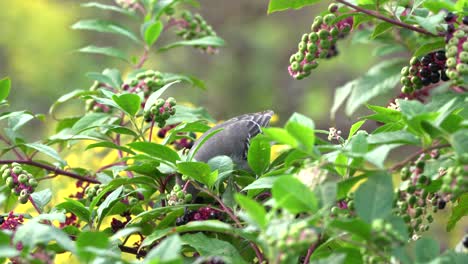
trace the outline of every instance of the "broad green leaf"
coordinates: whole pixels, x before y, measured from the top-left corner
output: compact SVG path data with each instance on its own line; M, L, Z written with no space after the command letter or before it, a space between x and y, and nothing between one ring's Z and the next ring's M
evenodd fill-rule
M274 182L280 178L279 176L271 176L269 177L263 177L256 180L252 183L244 187L243 191L247 190L258 189L271 189L273 186Z
M416 117L426 112L426 108L425 105L420 102L416 100L402 100L398 99L399 107L400 107L400 111L403 115L409 119Z
M182 263L181 253L182 245L182 241L179 235L175 234L170 236L166 238L159 244L154 248L148 252L143 263L169 263L173 264Z
M81 203L75 200L67 198L65 198L66 202L61 203L55 206L55 208L59 209L63 209L67 211L68 212L75 214L77 217L83 221L88 222L90 221L90 214L86 207Z
M144 111L148 111L151 107L160 97L168 88L174 84L181 82L179 81L174 81L172 82L167 84L162 87L156 91L151 94L146 101L144 108Z
M118 7L114 5L108 5L96 2L89 2L81 5L82 7L97 8L102 10L111 11L112 11L128 15L134 15L135 12L133 11Z
M400 119L401 121L402 113L399 111L384 107L372 105L367 105L367 107L371 110L375 112L375 114L367 116L364 118L386 123L398 122Z
M157 40L158 39L163 28L163 25L161 21L158 21L153 23L147 27L144 33L144 39L146 43L148 46L152 46Z
M71 129L73 132L77 134L90 128L90 127L94 127L101 126L110 118L110 115L105 113L96 113L92 112L87 114L82 117L75 123Z
M109 242L108 235L102 232L94 231L83 231L77 236L76 243L78 256L83 263L90 263L96 257L97 253L96 249L100 249L105 250L109 248Z
M446 226L447 232L448 232L452 231L458 221L463 217L467 215L468 215L468 193L465 193L461 195L462 196L458 199L458 203L454 206L452 207L452 211L447 223L447 228Z
M31 197L37 207L42 211L43 211L44 207L51 201L52 197L52 193L50 189L49 188L42 190L33 192L30 197Z
M390 151L402 145L400 144L385 144L377 147L365 154L364 158L368 161L376 166L381 169L385 169L384 163Z
M236 202L241 206L241 208L245 210L249 218L255 222L261 229L265 229L266 228L268 223L267 221L265 208L259 203L252 199L248 197L244 196L240 194L236 194L235 197Z
M225 45L224 40L218 37L214 36L207 36L197 39L180 41L171 43L171 44L165 46L160 48L158 51L163 52L161 51L166 51L173 48L183 46L191 46L212 47L221 47Z
M209 237L204 234L200 232L195 234L187 234L182 237L182 241L186 243L200 253L201 256L221 256L224 258L228 258L233 263L239 264L243 263L247 263L242 257L238 251L233 245L226 241L215 238Z
M101 73L95 72L88 72L87 74L86 72L86 77L90 78L89 79L97 81L101 83L107 84L117 89L118 87L115 86L111 78Z
M265 128L263 129L263 133L279 144L283 144L288 145L294 148L298 147L298 143L294 136L293 136L286 130L281 128L271 127L269 128Z
M127 55L122 51L113 47L103 47L91 45L82 48L78 50L79 52L86 53L103 55L117 58L122 60L126 62L128 62Z
M94 92L82 90L74 90L74 91L67 93L63 95L53 103L49 110L49 114L50 114L55 117L55 111L58 106L72 99L75 99L80 97L80 96L92 94Z
M367 120L363 120L359 121L355 123L351 126L350 131L348 136L348 140L357 132L366 121Z
M351 146L351 152L352 154L363 155L368 151L367 133L364 131L358 131L358 133L350 139L349 145Z
M353 219L338 219L334 220L329 224L331 228L336 228L340 230L345 231L352 234L357 235L366 240L370 239L371 237L371 226L365 222L357 218Z
M108 195L104 201L100 204L97 210L97 214L99 221L102 221L103 217L105 216L104 211L110 207L119 199L123 190L123 187L121 186Z
M335 161L334 162L335 166L335 170L337 171L339 175L344 176L346 175L349 158L343 153L339 153L336 157Z
M298 113L294 113L291 117L286 123L285 128L289 134L295 138L299 144L299 148L300 148L309 153L311 153L315 142L315 138L314 129L315 127L313 121L309 118L305 116Z
M330 111L331 119L334 120L335 118L336 113L340 107L345 101L349 96L353 90L353 89L358 81L359 80L354 80L354 81L346 83L346 84L342 86L335 89L335 93L332 107Z
M163 77L166 82L170 82L179 80L180 81L184 81L190 84L203 90L206 90L206 86L204 82L201 80L193 76L179 74L169 73L163 73Z
M368 223L371 223L374 219L384 218L391 214L393 203L393 185L391 175L384 172L377 172L369 176L367 181L359 186L355 194L355 202L356 212L359 217Z
M459 157L466 159L468 158L468 129L463 129L458 131L451 136L451 143L455 151Z
M93 19L91 20L81 20L74 24L71 28L76 30L90 30L99 32L116 34L124 36L136 42L140 42L137 36L129 30L121 26L109 21Z
M115 95L111 98L120 106L121 109L131 116L135 116L138 111L140 108L141 104L141 100L139 96L135 94L123 94L121 95Z
M429 238L424 237L416 241L414 249L414 252L416 263L427 263L431 261L437 257L440 253L440 247L438 242L434 240Z
M25 146L36 150L41 153L46 155L54 159L59 162L61 163L59 164L65 165L66 163L60 156L56 150L49 146L39 143L29 143L25 144L22 144Z
M428 42L422 45L414 52L413 56L418 57L429 53L430 52L442 49L445 49L445 40L442 38L436 40L435 41L431 39L431 42Z
M212 174L210 166L208 164L201 162L179 162L181 163L177 163L177 167L180 172L185 175L196 180L197 181L202 183L210 187L212 187L216 180L217 176L218 175Z
M380 22L375 28L372 34L371 38L373 39L379 36L380 35L385 33L393 27L393 24L391 24L387 22Z
M313 213L317 211L318 207L317 200L314 193L305 185L301 181L294 177L288 176L283 176L274 182L272 190L272 195L276 202L276 205L284 208L293 214L297 214L303 212L308 212Z
M8 78L2 78L4 79L0 79L0 102L4 100L8 97L11 87L11 80Z
M39 222L34 220L30 220L25 223L17 228L13 241L15 245L19 242L23 243L24 248L32 249L39 245L46 245L50 242L54 241L64 249L74 253L76 252L75 244L74 243L65 232L51 225L39 223Z
M420 143L418 138L412 134L408 132L404 131L400 131L388 132L384 132L376 134L372 134L367 137L367 140L368 144L381 144L398 143L402 143L414 145L418 145Z
M320 0L270 0L269 2L268 9L268 13L272 13L278 11L282 11L288 9L299 9L305 6L314 4L320 2Z
M35 118L39 117L28 111L18 111L14 112L10 112L2 113L0 115L0 120L8 119L8 126L12 131L16 131L22 127L24 125Z
M148 142L134 142L127 145L133 149L142 152L150 156L150 157L175 164L180 159L179 155L175 151L170 148L169 147L154 143Z
M419 25L425 29L433 34L437 34L437 26L442 22L445 15L444 11L433 15L429 15L426 17L417 16L413 16L413 17L417 23Z
M248 153L247 157L249 166L257 175L262 175L268 168L270 164L270 157L271 147L269 142L266 137L259 135L250 141L250 144L248 149Z

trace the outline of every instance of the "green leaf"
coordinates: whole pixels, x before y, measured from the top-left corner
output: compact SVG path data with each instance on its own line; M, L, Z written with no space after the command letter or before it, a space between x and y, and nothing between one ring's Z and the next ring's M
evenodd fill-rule
M371 237L371 229L370 225L363 221L357 218L353 219L338 219L334 220L330 223L330 227L339 229L340 230L345 231L352 234L357 235L366 240L370 239Z
M350 131L348 136L348 140L357 132L366 121L367 120L363 120L359 121L355 123L351 126Z
M96 231L82 231L78 236L76 240L78 255L82 263L90 263L96 256L99 251L95 250L98 249L107 250L109 246L109 241L108 237L105 233Z
M55 109L60 105L72 99L75 99L80 97L80 96L92 94L94 92L82 90L74 90L74 91L67 93L63 95L53 103L49 110L49 113L53 116L55 117Z
M48 189L50 188L39 191L36 191L32 193L30 197L31 197L37 207L42 211L43 211L44 207L51 201L52 197L52 193L50 189Z
M417 263L427 263L431 261L436 258L440 253L440 249L439 244L438 242L434 240L429 238L424 237L416 241L415 245L414 250L415 259Z
M271 189L273 186L274 182L280 178L280 176L270 176L268 177L263 177L256 180L252 183L248 185L242 189L243 191L255 189Z
M301 181L294 177L290 176L282 176L273 184L272 195L275 200L277 205L284 208L293 214L297 214L303 212L308 212L313 213L317 211L318 207L317 200L314 193L305 185Z
M19 242L23 243L24 248L32 249L39 245L46 245L50 242L54 241L64 249L73 253L77 252L76 251L74 243L65 232L51 225L39 223L33 219L19 226L16 231L13 240L13 244L17 244Z
M402 130L400 131L388 132L384 132L376 134L372 134L367 137L367 140L368 144L380 144L399 143L403 143L408 144L417 145L420 143L418 137L417 137L410 133Z
M413 56L418 57L429 53L430 52L441 49L444 49L445 47L445 39L441 38L434 41L433 39L431 42L424 43L423 45L419 46L417 50L414 52Z
M81 48L77 51L84 53L97 54L118 58L126 62L128 62L127 55L122 51L118 49L111 47L101 47L92 45Z
M242 257L234 246L228 242L215 238L209 237L202 233L198 233L194 234L187 234L182 237L182 241L195 249L202 256L222 256L223 258L227 258L231 260L230 263L247 263Z
M437 26L441 24L445 15L445 13L441 12L439 13L426 16L428 17L413 16L413 17L417 23L419 25L428 31L433 34L437 34Z
M376 166L381 169L385 169L384 163L390 151L402 145L400 144L387 144L379 146L365 154L365 159Z
M8 78L2 78L4 79L0 79L0 102L4 100L8 97L11 87L11 80Z
M464 158L468 157L468 129L463 129L458 131L451 136L451 143L455 151L459 157L463 157Z
M463 217L467 215L468 215L468 193L463 193L465 194L462 194L458 201L457 205L453 206L451 214L448 220L446 229L448 233L449 232L453 229L458 221Z
M199 182L200 182L210 187L212 187L216 180L217 176L216 174L212 174L210 166L208 164L201 162L181 162L177 164L177 166L178 170L183 174L192 178Z
M102 10L111 11L112 11L128 15L134 15L134 12L129 10L112 5L108 5L95 2L89 2L81 5L82 7L97 8Z
M366 103L371 99L377 96L390 91L399 83L401 76L400 72L404 62L400 57L399 59L385 60L371 68L364 76L345 85L345 86L349 86L353 87L345 89L352 89L351 95L347 99L346 107L345 111L347 115L351 115L362 105Z
M380 35L383 34L389 30L393 27L393 24L391 24L387 22L380 22L375 28L371 36L372 39L374 39Z
M359 80L356 80L349 82L342 86L335 89L335 93L332 107L330 111L331 119L334 120L335 118L336 113L340 107L345 101L349 96L353 90L353 89L358 81Z
M180 255L182 247L182 241L179 236L180 235L175 234L166 238L159 244L154 248L148 252L143 263L172 263L170 264L182 263L181 255Z
M162 47L157 51L161 52L166 51L173 48L183 46L191 46L212 47L221 47L225 45L224 40L218 37L214 36L208 36L197 39L180 41L176 42L174 42L166 46Z
M66 163L60 156L57 151L49 146L39 143L26 143L28 144L23 144L24 146L37 150L37 151L46 155L60 162L60 164L65 165Z
M249 166L257 175L261 175L268 169L270 162L270 157L271 147L269 142L266 137L259 135L251 140L249 145L247 158Z
M169 162L173 164L175 164L180 158L177 152L176 152L170 148L169 147L158 144L149 142L134 142L127 145L131 147L131 148L137 151L143 152L153 158L163 161Z
M158 21L153 23L147 27L144 33L144 38L145 42L148 46L152 46L157 40L158 39L163 28L163 25L161 21Z
M264 207L253 199L247 197L240 194L236 194L235 197L236 202L245 210L249 218L253 220L261 229L265 230L267 226L268 222L266 216L266 211Z
M367 181L359 186L355 194L356 212L360 218L369 223L376 219L384 218L391 214L393 199L393 185L391 175L384 172L378 172L369 176Z
M131 116L135 116L138 111L140 108L141 104L141 100L139 96L135 94L124 94L120 95L115 95L112 97L113 101L117 103L117 105L119 105L121 109Z
M320 0L270 0L269 2L268 9L268 13L272 13L278 11L282 11L288 9L299 9L305 6L314 4L320 2Z
M88 145L87 144L86 150L102 147L101 148L113 149L120 150L124 152L129 153L133 155L135 155L135 152L134 152L130 149L123 146L121 146L109 141L105 141L96 143Z
M55 208L59 209L63 209L67 211L68 212L75 214L77 217L83 221L88 222L90 221L90 214L89 212L83 204L75 200L67 198L65 198L66 202L61 203L55 206Z
M144 111L148 111L151 107L160 97L168 88L174 84L181 82L179 81L174 81L172 82L167 84L162 87L156 91L151 94L146 101L144 108Z
M120 197L123 190L123 186L121 186L108 195L104 201L100 204L97 210L97 214L99 221L103 221L102 220L105 215L104 211L112 206Z
M305 116L298 113L294 113L287 122L285 126L287 132L295 138L299 144L299 148L309 153L311 153L313 149L315 141L315 137L314 130L315 127L313 121L309 118Z
M124 36L138 43L140 41L137 36L127 29L126 29L119 25L113 23L109 21L93 19L91 20L81 20L74 24L71 28L77 30L89 30L106 33L116 34Z
M298 143L294 136L291 135L287 130L280 128L272 127L268 127L270 128L264 128L262 132L273 140L280 144L283 144L288 145L294 148L298 147Z

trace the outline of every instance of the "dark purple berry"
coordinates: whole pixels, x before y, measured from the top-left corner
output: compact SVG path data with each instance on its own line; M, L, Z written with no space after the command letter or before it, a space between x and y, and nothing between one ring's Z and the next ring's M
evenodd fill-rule
M431 76L430 78L432 83L436 83L440 81L440 74L437 72L433 72L432 71Z
M447 31L448 33L452 33L455 32L455 26L453 24L449 24L447 27Z
M468 25L468 16L464 16L462 20L462 21L464 25Z
M421 68L423 69L420 69L419 73L421 77L430 77L431 72L426 68Z
M4 223L4 217L0 217L0 225Z
M442 210L443 209L444 209L446 205L446 201L442 199L441 198L438 202L438 209Z
M432 58L428 55L424 56L421 58L421 63L426 66L430 63L432 62Z
M437 63L430 63L428 66L430 71L434 72L438 72L441 68Z
M435 54L436 59L440 61L442 61L446 60L445 51L437 51Z
M445 22L450 23L448 22L453 22L454 18L455 18L455 14L451 12L448 12L446 16L444 18Z
M444 69L441 73L441 80L444 81L448 81L449 79L445 72L445 71Z
M464 247L467 248L468 248L468 236L465 236L463 242Z
M422 85L426 86L430 84L431 83L431 79L426 77L422 77L421 79Z

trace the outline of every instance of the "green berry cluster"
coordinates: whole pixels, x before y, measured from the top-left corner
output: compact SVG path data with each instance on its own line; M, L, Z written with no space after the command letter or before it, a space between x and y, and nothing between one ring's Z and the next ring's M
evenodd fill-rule
M338 217L351 218L355 216L355 207L354 196L354 192L349 192L346 198L340 201L338 201L336 206L331 207L331 216L334 217Z
M96 185L88 186L85 190L85 198L91 201L92 200L98 195L102 192L105 187L105 185L101 184L94 184Z
M192 194L188 193L182 189L180 185L176 184L173 188L170 193L166 195L167 202L169 206L182 205L188 203L192 201Z
M175 114L176 110L175 105L176 105L176 101L174 98L170 97L166 100L159 98L148 110L144 112L144 118L146 122L150 122L154 120L156 122L157 122L159 127L162 128L165 126L166 122L169 118Z
M8 186L11 190L11 194L18 196L18 201L23 204L27 203L28 200L31 193L33 193L38 184L37 180L33 176L33 175L24 169L20 164L16 163L12 163L10 164L5 164L0 167L0 173L2 177L2 185Z
M455 31L453 33L452 37L448 41L446 45L446 54L447 58L446 65L447 68L446 73L449 78L455 82L453 83L460 85L464 83L464 78L468 76L468 26L464 25L460 25L460 27Z
M179 26L179 30L176 34L180 36L186 40L190 40L197 39L209 36L217 36L216 32L213 30L212 26L208 25L204 18L199 14L193 14L189 11L185 10L181 15ZM209 47L203 46L196 46L194 47L199 48L209 53L214 53L217 51L215 48L208 46Z
M448 168L442 176L442 181L441 192L447 196L449 196L452 201L456 200L460 195L468 191L468 170L465 170L463 165L459 165L457 166Z
M127 92L140 94L146 100L143 100L142 105L143 105L148 97L154 92L158 90L168 83L164 78L163 74L161 72L152 70L148 70L143 72L138 73L135 77L128 80L123 84L122 89Z
M350 32L353 21L348 19L345 19L337 22L335 21L337 17L334 13L338 9L333 6L329 8L330 13L323 16L316 16L311 27L311 32L303 35L298 45L298 51L290 57L290 65L288 68L289 74L294 78L300 80L310 75L311 71L318 66L318 59L330 58L337 55L336 43L338 39L343 37Z
M87 112L102 112L106 113L111 111L111 109L109 106L102 104L98 103L96 100L92 99L87 99L89 100L86 100L85 108ZM93 91L94 92L99 90L102 86L102 84L97 81L95 81L89 89L89 91Z

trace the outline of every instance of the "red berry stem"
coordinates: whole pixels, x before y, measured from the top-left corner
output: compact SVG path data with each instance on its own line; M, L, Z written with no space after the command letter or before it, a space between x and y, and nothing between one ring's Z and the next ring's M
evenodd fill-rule
M374 17L376 18L395 25L417 32L431 36L438 36L422 28L417 27L398 21L382 15L378 13L371 10L365 9L355 5L343 0L336 0L336 2L338 2L350 7L358 11ZM445 33L441 33L441 36L445 35Z

